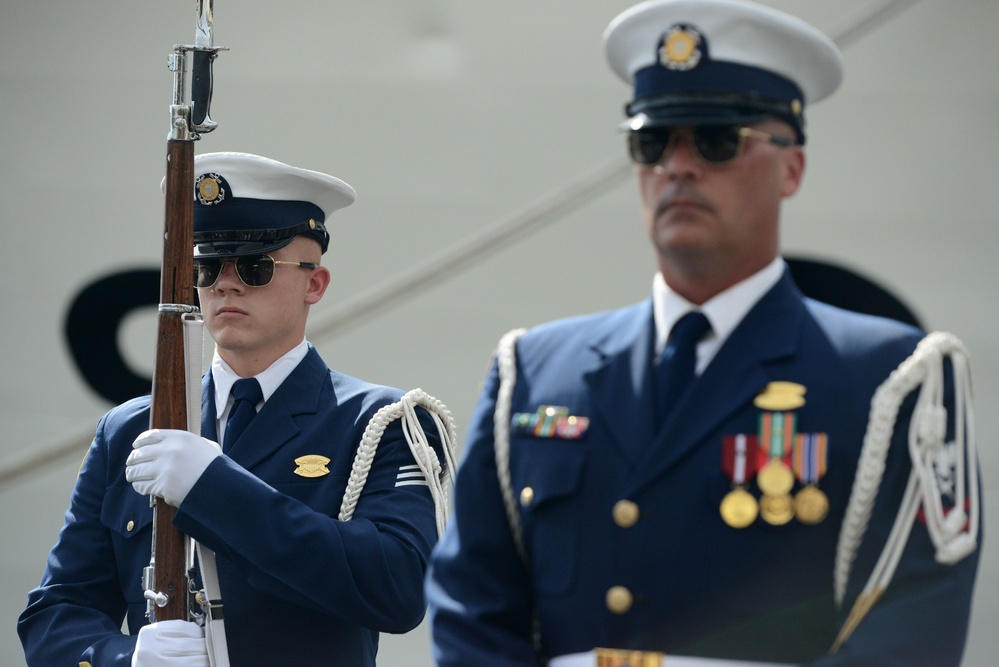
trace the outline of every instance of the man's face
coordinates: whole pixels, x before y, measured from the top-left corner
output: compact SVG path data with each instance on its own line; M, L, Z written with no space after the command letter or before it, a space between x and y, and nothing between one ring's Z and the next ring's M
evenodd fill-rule
M644 222L658 257L660 268L669 283L670 275L725 274L733 284L763 267L777 255L779 210L782 199L796 193L804 168L804 154L800 146L782 147L752 136L745 139L742 153L731 161L721 164L706 163L692 152L687 128L676 128L680 133L666 157L655 166L636 166ZM793 131L784 123L774 121L752 125L753 129L782 137L793 138Z
M286 264L276 264L271 282L262 286L247 286L239 278L231 261L225 264L214 286L199 289L199 297L206 327L215 342L219 354L238 372L249 367L261 370L303 340L309 306L319 300L329 283L329 271L323 267L308 269ZM320 262L321 253L319 245L310 239L299 236L289 245L268 253L274 260Z

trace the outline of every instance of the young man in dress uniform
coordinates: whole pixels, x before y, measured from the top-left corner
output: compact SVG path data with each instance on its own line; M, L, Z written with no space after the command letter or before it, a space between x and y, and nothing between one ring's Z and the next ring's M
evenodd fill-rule
M980 530L977 466L967 455L967 371L960 345L894 321L840 310L801 296L778 252L780 203L797 192L805 169L805 107L832 93L841 81L843 62L835 45L816 29L782 12L737 0L657 0L627 9L608 26L603 41L611 68L635 88L623 128L635 167L644 222L656 254L657 269L650 299L623 309L558 321L504 337L474 416L455 491L455 515L433 557L428 585L435 656L440 665L646 666L771 665L942 667L959 665L966 637ZM909 453L909 436L935 448L933 467L920 457L917 476ZM914 384L885 383L894 369L910 360L898 377ZM910 391L925 378L924 392Z
M368 476L349 520L338 520L359 444L373 415L401 400L402 391L368 383L332 370L304 337L309 309L322 298L330 282L330 271L319 263L329 244L328 216L355 201L354 189L334 177L244 153L213 153L195 158L195 280L207 328L215 343L214 359L203 381L201 436L178 430L149 430L149 397L133 399L104 415L80 472L66 520L39 587L32 591L18 626L29 666L79 665L83 667L208 667L204 630L192 620L147 621L142 575L151 558L151 494L178 508L174 525L215 553L228 657L231 667L266 665L374 665L380 632L403 633L417 626L424 614L423 577L439 532L433 492L442 475L422 474L400 420L384 420L381 440L374 440ZM447 461L434 422L422 408L407 430L423 427L427 460ZM248 387L249 425L238 435L226 429L244 396L238 387Z

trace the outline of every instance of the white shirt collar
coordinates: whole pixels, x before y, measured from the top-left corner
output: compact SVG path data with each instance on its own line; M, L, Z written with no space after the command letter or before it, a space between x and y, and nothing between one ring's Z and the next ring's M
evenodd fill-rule
M301 343L271 364L268 368L255 376L260 384L265 403L308 353L309 345L304 338ZM228 412L231 401L230 393L232 386L240 377L219 355L217 349L212 356L211 371L215 388L216 419L221 420Z
M759 299L779 281L785 268L784 260L778 256L770 264L751 276L725 290L698 307L670 289L659 271L655 274L653 284L653 312L656 330L656 343L655 352L657 358L665 346L667 338L674 324L686 313L696 309L703 312L712 326L712 331L698 347L698 373L702 372L724 342Z

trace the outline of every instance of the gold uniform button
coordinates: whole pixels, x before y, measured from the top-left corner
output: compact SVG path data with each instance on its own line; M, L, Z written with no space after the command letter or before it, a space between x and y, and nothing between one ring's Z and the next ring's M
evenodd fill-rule
M634 525L638 521L640 514L638 505L632 501L628 500L620 500L613 506L612 513L615 524L622 528L628 528Z
M534 497L534 492L533 488L528 486L523 489L520 494L520 504L525 508L530 506L533 501Z
M135 525L133 520L129 520L126 526L126 531L130 532L134 529L134 525Z
M628 612L632 606L634 601L633 596L629 589L623 586L614 586L607 591L606 598L606 604L609 610L616 614L624 614Z

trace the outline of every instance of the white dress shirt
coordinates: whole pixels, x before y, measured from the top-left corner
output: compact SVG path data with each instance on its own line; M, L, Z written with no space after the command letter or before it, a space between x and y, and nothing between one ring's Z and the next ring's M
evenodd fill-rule
M665 346L668 336L673 326L682 316L691 311L698 310L705 314L713 330L698 344L696 373L700 375L725 341L750 310L780 279L785 269L785 261L778 256L770 264L751 276L721 292L700 306L696 306L669 288L659 271L655 274L653 282L653 312L656 330L655 356L657 360Z
M232 386L241 377L219 356L217 348L212 358L211 369L215 390L216 422L220 445L223 435L226 421L234 401L230 395ZM308 353L309 345L304 338L301 343L271 364L268 368L255 376L261 387L263 398L257 409L271 396Z

